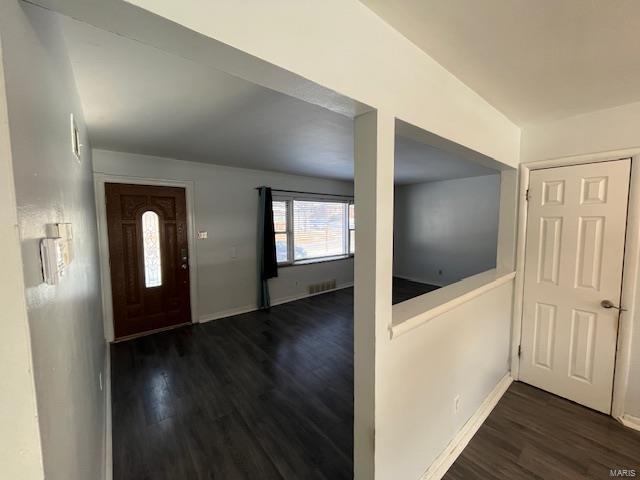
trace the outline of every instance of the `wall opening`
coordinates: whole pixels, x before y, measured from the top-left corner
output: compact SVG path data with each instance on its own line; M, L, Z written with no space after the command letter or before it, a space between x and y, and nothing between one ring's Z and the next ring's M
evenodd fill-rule
M500 262L499 254L500 229L505 220L501 214L501 208L512 210L509 222L515 225L515 183L505 186L503 175L516 177L514 169L472 150L397 120L396 125L394 179L394 212L393 303L398 304L460 282L479 274L497 269ZM512 196L512 202L501 205L506 194Z

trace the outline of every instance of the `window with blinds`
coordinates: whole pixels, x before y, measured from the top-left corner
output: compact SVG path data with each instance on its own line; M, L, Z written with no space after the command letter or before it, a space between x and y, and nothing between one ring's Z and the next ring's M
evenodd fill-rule
M317 201L303 201L293 200L293 222L294 260L302 260L343 255L347 254L345 229L346 213L346 203L340 203Z
M355 207L352 202L348 207L348 219L349 241L349 250L350 254L355 254Z
M282 264L327 259L333 257L347 256L354 253L355 218L353 204L346 201L334 201L298 199L280 200L273 200L274 224L277 260Z
M289 206L287 201L272 201L273 213L276 250L277 263L286 263L289 258L289 233L288 210Z

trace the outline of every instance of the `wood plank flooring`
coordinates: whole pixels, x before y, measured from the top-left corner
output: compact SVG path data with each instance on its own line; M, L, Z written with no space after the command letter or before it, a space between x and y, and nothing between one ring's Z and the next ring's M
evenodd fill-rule
M157 334L112 345L113 456L115 480L165 480L308 479L327 480L352 479L353 395L353 289L346 289L274 307L270 312L256 312ZM608 478L608 468L633 468L640 457L640 436L607 417L526 385L514 383L447 475L446 479L554 479ZM395 300L413 292L417 293L422 287L394 282Z
M284 479L351 479L353 447L353 290L346 289L274 307L270 312L256 312L175 330L112 345L113 450L115 480Z
M520 382L514 382L457 460L445 475L444 480L540 479L559 480L600 479L610 478L610 469L635 469L635 476L640 477L640 433L625 427L610 417Z
M412 281L395 277L393 279L392 303L395 304L403 302L410 299L440 288L436 286Z

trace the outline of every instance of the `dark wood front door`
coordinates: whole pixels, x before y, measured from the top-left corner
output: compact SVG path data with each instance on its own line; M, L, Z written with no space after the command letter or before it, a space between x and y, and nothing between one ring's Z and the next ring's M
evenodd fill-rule
M190 298L185 190L181 188L171 187L106 183L105 185L115 337L120 338L190 322Z

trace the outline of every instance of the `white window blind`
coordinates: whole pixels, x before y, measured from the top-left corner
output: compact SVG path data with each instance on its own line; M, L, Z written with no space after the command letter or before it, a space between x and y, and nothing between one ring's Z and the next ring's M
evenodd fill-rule
M315 200L290 198L272 200L277 260L279 264L294 264L298 262L308 263L334 257L345 257L355 252L355 215L353 203L348 201Z
M349 253L354 255L355 251L355 207L353 203L350 203L348 207L348 214L349 244Z
M342 255L347 254L348 242L346 237L347 233L345 228L347 211L346 204L341 202L293 200L293 226L294 260L302 260Z
M287 262L289 257L288 240L288 202L284 201L272 201L273 210L273 214L275 238L277 263Z

